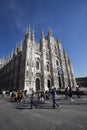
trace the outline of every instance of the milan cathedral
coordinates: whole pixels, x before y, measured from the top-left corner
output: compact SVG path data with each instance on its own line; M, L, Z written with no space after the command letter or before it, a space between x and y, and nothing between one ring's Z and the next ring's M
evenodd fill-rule
M52 89L53 86L57 88L65 88L69 86L70 87L74 87L76 86L76 82L72 65L69 57L66 52L63 48L61 43L59 39L55 39L53 36L51 31L49 30L48 29L48 34L45 38L44 33L42 30L41 35L40 42L38 43L36 43L34 34L34 30L33 29L31 34L30 29L31 28L27 28L24 39L24 42L19 44L18 45L15 50L11 53L7 59L8 60L1 59L0 62L0 90L27 90L29 93L32 89L35 91L44 91Z

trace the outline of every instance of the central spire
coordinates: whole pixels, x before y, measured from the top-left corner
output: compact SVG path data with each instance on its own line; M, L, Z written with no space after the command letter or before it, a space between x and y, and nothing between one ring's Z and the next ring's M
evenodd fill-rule
M34 41L34 28L33 28L31 36L31 40Z
M29 25L26 30L25 37L26 35L29 39L30 37L30 25Z

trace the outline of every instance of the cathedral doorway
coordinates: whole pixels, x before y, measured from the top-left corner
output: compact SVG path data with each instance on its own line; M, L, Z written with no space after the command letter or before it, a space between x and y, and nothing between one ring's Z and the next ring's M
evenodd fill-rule
M59 78L59 88L61 88L62 87L61 82L61 78L59 76L58 80Z
M36 78L36 91L40 90L40 79L38 78Z
M50 91L51 88L51 85L50 80L47 80L47 84Z

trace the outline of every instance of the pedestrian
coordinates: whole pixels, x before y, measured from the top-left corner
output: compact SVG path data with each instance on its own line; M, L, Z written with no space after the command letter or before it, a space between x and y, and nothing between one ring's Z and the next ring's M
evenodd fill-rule
M56 106L59 107L58 99L58 95L56 91L56 88L53 88L52 91L52 95L53 107L55 110Z
M5 98L6 96L6 91L4 89L2 92L2 97Z
M45 100L44 96L44 92L42 90L41 95L41 101L44 101Z
M34 105L37 109L37 106L34 100L34 93L32 92L30 99L31 99L30 102L30 109L34 108L33 107Z
M69 96L69 90L67 86L65 89L65 100L67 100Z
M70 104L72 104L70 103L74 101L72 97L72 88L70 86L69 91L69 96Z
M80 98L80 92L78 84L76 87L76 93L78 98Z
M47 91L45 91L45 99L48 100L49 98L49 92Z

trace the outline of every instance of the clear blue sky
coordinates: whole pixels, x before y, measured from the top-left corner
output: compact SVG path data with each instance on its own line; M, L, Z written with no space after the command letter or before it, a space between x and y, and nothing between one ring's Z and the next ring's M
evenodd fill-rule
M21 41L19 40L24 40L24 36L26 28L30 24L31 30L34 26L35 32L35 38L38 42L40 38L40 34L42 29L43 29L46 36L49 28L53 31L53 36L57 38L59 37L63 46L67 53L70 57L73 65L74 71L76 77L80 77L87 76L87 0L0 0L0 57L1 59L4 55L5 59L13 49L15 48L17 43Z

